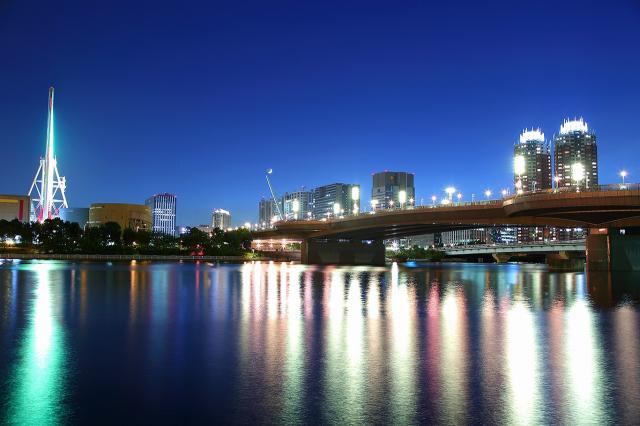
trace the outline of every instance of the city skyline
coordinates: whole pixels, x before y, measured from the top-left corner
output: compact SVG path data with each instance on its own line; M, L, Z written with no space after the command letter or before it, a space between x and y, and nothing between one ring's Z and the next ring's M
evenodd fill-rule
M86 207L95 202L141 203L154 192L174 192L180 200L177 223L195 225L206 222L212 207L223 206L233 213L235 225L255 221L255 202L269 195L263 176L267 167L275 169L272 178L279 195L303 186L312 188L332 182L359 183L365 207L370 193L370 173L388 169L415 173L416 201L426 203L432 194L441 196L446 185L455 185L468 200L472 192L479 197L487 187L495 192L512 183L512 145L522 128L540 127L548 137L557 134L564 118L584 117L598 135L600 182L616 183L623 168L634 182L640 145L633 124L638 111L640 59L631 53L640 40L638 4L627 2L612 6L591 2L521 8L506 3L487 11L474 4L459 10L410 4L400 8L387 5L301 5L273 10L258 4L248 16L233 6L183 9L170 29L166 29L166 9L150 11L138 5L96 14L92 6L73 7L45 4L35 16L25 5L13 4L2 9L0 35L11 42L0 48L3 56L15 60L0 83L5 101L0 106L5 163L0 173L2 193L27 193L34 166L44 151L46 116L44 93L51 84L56 87L58 162L69 182L69 207ZM147 17L137 29L122 28L120 20L132 20ZM564 23L568 16L590 30L578 31ZM528 32L521 29L544 20L545 31ZM169 161L172 171L145 164ZM233 175L233 184L203 186L202 182L224 182ZM188 50L171 42L177 39L190 41ZM62 20L79 22L61 32ZM192 65L187 73L178 65L182 63ZM236 26L229 18L244 17Z

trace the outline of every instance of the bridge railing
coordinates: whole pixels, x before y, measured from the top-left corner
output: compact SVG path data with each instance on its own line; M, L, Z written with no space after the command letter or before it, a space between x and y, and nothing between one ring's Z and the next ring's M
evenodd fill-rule
M575 187L567 187L530 191L519 194L510 194L498 199L463 201L450 200L447 204L437 203L422 205L418 205L398 206L391 208L376 210L364 210L354 215L353 214L335 217L316 219L308 219L286 220L279 222L300 222L319 221L323 222L350 219L359 216L374 214L393 214L402 211L429 209L439 209L478 206L502 206L505 202L509 203L515 200L526 197L547 194L573 194L578 197L582 195L586 197L592 196L593 193L617 191L640 191L640 183L620 183L616 184L607 184L595 185L587 189L576 191Z

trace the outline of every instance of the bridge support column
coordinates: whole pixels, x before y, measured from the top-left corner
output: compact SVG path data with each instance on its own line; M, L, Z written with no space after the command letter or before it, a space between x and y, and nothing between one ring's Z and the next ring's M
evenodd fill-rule
M497 263L505 263L509 261L513 256L512 254L506 253L492 253L492 257L494 258Z
M572 252L561 251L557 253L550 253L546 254L546 261L550 271L584 271L585 261L584 256L581 256Z
M312 264L325 265L329 264L344 265L374 265L383 266L385 263L385 247L382 240L365 241L357 240L334 240L311 239L305 240L301 243L301 263L306 264Z
M640 271L640 230L636 228L627 228L623 230L615 228L607 229L591 229L586 240L587 268L591 271Z

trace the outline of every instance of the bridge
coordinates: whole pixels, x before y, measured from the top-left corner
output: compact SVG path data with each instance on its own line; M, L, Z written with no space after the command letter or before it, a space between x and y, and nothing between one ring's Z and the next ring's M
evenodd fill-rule
M402 209L378 211L327 220L284 221L275 223L272 228L254 232L253 237L258 240L280 238L301 241L301 258L303 263L316 264L384 264L384 240L451 230L506 226L535 227L585 228L590 230L586 242L587 262L590 268L601 269L640 269L640 187L628 186L624 189L603 187L596 190L577 192L559 192L549 191L523 194L503 199L447 205L414 207Z

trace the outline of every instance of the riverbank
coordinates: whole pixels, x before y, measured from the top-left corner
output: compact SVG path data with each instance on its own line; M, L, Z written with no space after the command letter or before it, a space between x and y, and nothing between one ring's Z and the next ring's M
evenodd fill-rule
M0 253L0 259L39 260L57 260L80 261L182 261L187 261L224 262L235 263L253 260L274 260L266 257L227 256L198 256L176 255L151 255L129 254L47 254L25 253Z

